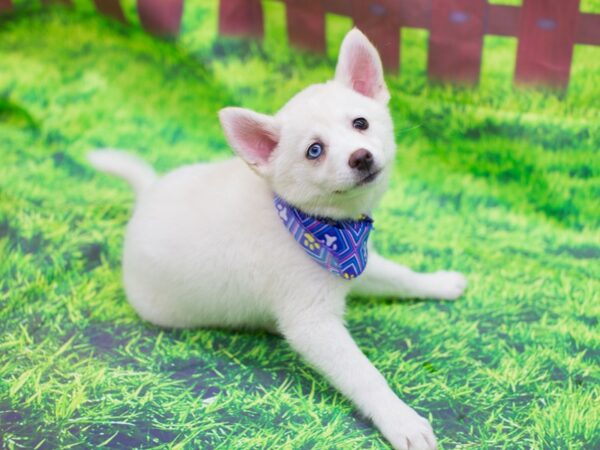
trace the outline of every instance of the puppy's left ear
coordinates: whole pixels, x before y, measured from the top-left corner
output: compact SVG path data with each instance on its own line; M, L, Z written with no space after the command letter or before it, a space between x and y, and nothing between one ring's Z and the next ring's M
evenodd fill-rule
M219 117L227 139L229 143L237 154L254 170L259 174L264 176L267 173L268 165L271 156L279 141L279 131L274 118L270 116L258 113L247 109L234 107L228 107L219 111Z
M388 102L390 97L387 87L384 80L382 63L378 52L365 35L356 28L354 28L347 34L342 43L336 69L335 80L343 84L361 94L374 99L384 104Z

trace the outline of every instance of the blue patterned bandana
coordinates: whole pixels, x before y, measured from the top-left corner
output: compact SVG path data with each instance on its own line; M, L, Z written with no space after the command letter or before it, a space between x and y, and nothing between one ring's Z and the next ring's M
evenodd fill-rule
M285 226L308 255L316 262L329 271L345 279L351 279L357 277L364 271L367 261L367 240L373 225L372 219L365 215L361 216L358 220L338 220L318 218L308 215L292 206L276 195L274 201L280 218Z

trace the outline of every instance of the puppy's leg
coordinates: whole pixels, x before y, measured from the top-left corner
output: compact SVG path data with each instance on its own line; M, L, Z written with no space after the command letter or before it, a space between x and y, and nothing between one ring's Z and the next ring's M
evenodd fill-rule
M417 273L408 268L386 259L370 249L367 266L363 274L355 280L352 289L352 294L408 298L426 298L452 300L460 296L467 286L467 281L464 275L457 272L441 271L430 273Z
M383 377L360 350L344 326L342 318L313 303L307 308L301 310L295 309L294 313L289 312L279 319L279 325L284 336L293 348L299 352L307 361L327 377L336 388L353 401L364 415L370 418L395 449L408 450L432 450L436 448L436 440L429 423L395 395Z

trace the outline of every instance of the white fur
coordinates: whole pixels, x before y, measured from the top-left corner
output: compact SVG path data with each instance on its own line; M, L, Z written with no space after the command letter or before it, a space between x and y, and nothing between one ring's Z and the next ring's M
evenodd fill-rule
M126 179L138 195L147 190L158 178L152 167L144 161L133 155L115 150L107 149L100 151L90 152L87 157L94 167L102 171Z
M124 177L138 192L136 207L126 231L123 261L124 282L128 300L144 319L164 327L243 327L262 328L281 333L299 353L357 405L361 412L370 418L396 449L433 449L437 445L430 424L399 399L353 341L343 322L345 297L352 290L357 294L456 299L466 287L465 277L452 271L420 274L382 258L371 249L366 272L351 283L329 273L312 261L303 251L282 224L273 202L273 191L308 213L336 218L354 217L371 211L385 191L395 152L393 126L387 107L388 96L377 51L358 30L351 31L344 40L335 80L308 87L289 101L273 118L239 108L225 108L220 114L225 133L240 158L214 164L199 164L180 168L158 179L146 164L123 153L96 151L89 158L97 168ZM347 164L350 154L361 147L373 153L374 169L382 172L373 182L356 187L360 175ZM307 160L306 148L317 139L325 144L326 154L318 160ZM366 117L370 126L364 132L352 128L355 117Z

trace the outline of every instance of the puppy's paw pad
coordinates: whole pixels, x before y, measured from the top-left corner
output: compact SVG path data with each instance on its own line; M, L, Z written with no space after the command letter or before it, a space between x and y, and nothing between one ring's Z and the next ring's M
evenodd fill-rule
M467 280L465 276L459 272L445 271L440 271L432 274L431 273L432 279L431 279L434 297L437 298L447 300L453 300L461 296L467 286Z

